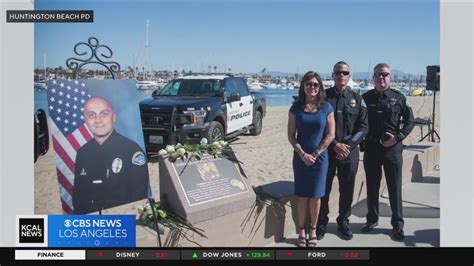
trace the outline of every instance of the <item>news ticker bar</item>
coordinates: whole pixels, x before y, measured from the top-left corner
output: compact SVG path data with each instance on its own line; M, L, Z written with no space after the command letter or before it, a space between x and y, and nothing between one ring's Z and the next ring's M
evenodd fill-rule
M109 249L103 250L25 250L15 250L15 260L370 260L370 250L332 249L265 249L201 249L197 250L187 249L183 250L171 249L159 249L111 250Z
M94 22L94 10L6 10L6 22L9 23L90 23Z

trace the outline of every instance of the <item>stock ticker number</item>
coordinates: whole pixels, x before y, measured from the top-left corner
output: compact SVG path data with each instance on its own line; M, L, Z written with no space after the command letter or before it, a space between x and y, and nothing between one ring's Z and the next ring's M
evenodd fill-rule
M359 258L359 253L357 252L343 252L339 255L343 258L348 259L355 259Z

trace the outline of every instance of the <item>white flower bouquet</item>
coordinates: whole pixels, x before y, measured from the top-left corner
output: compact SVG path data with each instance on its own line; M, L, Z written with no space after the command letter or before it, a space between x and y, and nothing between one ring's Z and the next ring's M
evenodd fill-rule
M179 143L175 145L168 145L165 149L161 149L158 153L158 155L164 158L168 158L173 161L179 158L188 158L191 160L200 160L204 154L209 154L215 157L221 156L224 151L229 148L228 142L224 141L217 141L210 144L207 143L207 139L203 138L199 144L183 144L185 145Z

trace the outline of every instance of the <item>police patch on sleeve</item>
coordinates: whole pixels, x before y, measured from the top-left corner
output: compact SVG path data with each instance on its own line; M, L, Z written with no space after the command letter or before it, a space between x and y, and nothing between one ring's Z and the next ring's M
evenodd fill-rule
M145 164L146 162L145 156L144 156L143 152L139 151L137 152L135 152L132 157L132 163L140 166Z

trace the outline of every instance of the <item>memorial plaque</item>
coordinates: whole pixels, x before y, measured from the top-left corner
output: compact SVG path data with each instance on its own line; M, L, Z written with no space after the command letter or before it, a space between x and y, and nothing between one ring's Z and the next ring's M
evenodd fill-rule
M219 157L215 158L211 155L205 155L199 160L192 161L187 159L179 159L173 162L168 159L160 158L159 162L160 182L160 195L161 201L166 202L172 211L186 219L192 223L197 223L247 208L250 208L255 202L256 197L245 176L233 151L227 151L224 157Z
M243 181L238 169L234 163L227 159L223 158L214 158L214 156L206 155L199 161L178 160L172 164L179 181L185 194L188 205L193 206L211 201L213 201L227 197L231 197L248 191L248 188Z

